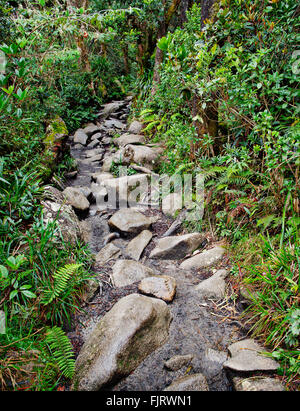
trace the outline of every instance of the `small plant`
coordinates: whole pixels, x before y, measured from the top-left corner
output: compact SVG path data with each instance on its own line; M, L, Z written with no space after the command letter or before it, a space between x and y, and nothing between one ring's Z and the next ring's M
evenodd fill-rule
M73 377L75 368L75 362L72 344L69 339L64 332L60 327L55 326L48 330L46 334L46 339L45 341L49 348L61 372L66 378L70 379Z

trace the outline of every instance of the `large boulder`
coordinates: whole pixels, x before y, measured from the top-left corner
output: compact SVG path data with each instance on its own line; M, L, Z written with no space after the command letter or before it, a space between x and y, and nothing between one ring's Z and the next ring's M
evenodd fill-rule
M138 233L143 230L148 229L151 225L153 223L157 221L157 217L146 217L141 213L135 210L129 208L125 208L118 211L110 218L108 222L109 226L120 231L124 233Z
M82 348L76 361L75 372L72 389L80 391L98 391L103 387L128 375L152 352L161 346L167 341L171 316L167 304L160 300L136 294L132 294L121 299L101 320L95 327Z
M194 268L197 269L210 267L215 264L221 260L226 250L222 247L218 246L208 250L206 250L192 257L187 259L183 262L181 263L180 268L186 269L190 269Z
M204 238L202 234L198 233L194 233L177 236L171 236L162 238L157 241L155 249L150 253L150 258L173 259L177 259L184 258L186 255L191 253L198 248L201 243L202 243Z
M136 282L140 281L144 278L155 275L152 269L138 262L131 260L118 260L113 267L113 271L111 276L113 284L117 287L122 287L130 285Z
M44 219L43 217L44 225L56 221L58 228L58 232L61 236L64 242L70 242L74 245L78 240L82 240L83 238L79 220L73 209L71 205L63 204L47 200L42 202L43 210Z
M145 139L143 135L133 134L129 134L127 133L120 136L120 137L114 140L114 141L120 148L123 147L127 146L129 144L143 144L145 143Z
M125 150L126 156L132 158L135 163L143 165L151 169L157 164L159 158L163 151L161 148L157 148L157 147L154 148L142 145L136 145L130 144L125 147Z

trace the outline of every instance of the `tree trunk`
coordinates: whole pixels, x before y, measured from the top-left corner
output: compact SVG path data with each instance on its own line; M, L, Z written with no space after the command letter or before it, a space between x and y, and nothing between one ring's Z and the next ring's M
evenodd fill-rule
M172 18L176 12L182 0L173 0L168 10L165 10L164 16L164 20L161 25L158 32L157 41L161 40L160 39L166 35L168 28ZM159 68L163 60L163 51L156 47L155 61L153 79L153 84L151 94L154 95L156 91L156 85L159 81Z
M216 137L218 132L218 111L217 102L212 101L208 103L205 109L200 108L201 100L196 94L193 99L192 108L192 114L194 119L197 115L202 118L203 122L196 121L195 119L193 123L197 131L198 138L196 142L191 143L191 159L195 159L195 154L201 147L204 134L207 134L212 137ZM213 10L213 6L216 0L201 0L201 26L203 30L207 20L211 18ZM210 149L212 155L214 155L213 146ZM208 152L205 154L209 155L211 153Z

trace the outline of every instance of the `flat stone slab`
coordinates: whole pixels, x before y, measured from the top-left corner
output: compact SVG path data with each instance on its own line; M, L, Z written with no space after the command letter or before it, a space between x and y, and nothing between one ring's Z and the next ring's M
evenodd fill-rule
M79 188L71 187L67 187L63 192L63 193L66 198L68 203L72 205L75 209L83 211L87 210L90 206L89 202L85 196Z
M75 144L80 144L84 146L86 145L88 139L88 135L85 133L83 129L79 129L75 132L74 136L74 140L73 140Z
M267 350L258 344L252 339L246 339L233 344L228 347L231 357L224 364L224 368L229 368L236 371L276 371L279 366L279 364L273 359L262 354Z
M100 321L95 327L81 349L76 361L72 390L79 391L98 391L110 382L118 380L128 375L152 352L160 347L167 341L168 337L171 315L167 304L160 300L136 294L131 294L118 301L114 306Z
M107 118L109 115L119 110L124 104L124 102L122 101L117 101L119 102L114 102L103 105L103 110L99 113L99 117L100 117L103 119Z
M163 275L161 276L155 276L144 278L140 283L138 287L139 291L144 294L152 296L163 300L167 302L171 302L175 296L176 290L176 280L172 277Z
M83 129L84 133L88 135L89 137L96 133L100 131L99 127L94 124L90 124Z
M206 379L204 375L199 373L200 374L196 374L190 375L176 379L170 386L163 390L166 391L209 391L209 388Z
M124 147L129 144L143 144L145 143L145 139L143 135L135 134L131 134L125 133L127 134L124 134L118 138L113 141L120 147Z
M234 377L233 379L234 387L235 391L285 391L283 384L278 380L274 378L266 377L262 377L256 376L258 377L244 378Z
M189 365L190 363L193 359L193 355L192 354L188 354L186 355L178 355L174 356L165 362L164 365L165 368L171 371L176 371L180 369L185 366Z
M109 226L122 232L127 233L137 233L150 227L152 223L156 222L158 218L152 218L144 216L143 214L135 210L123 208L118 211L110 218L108 222Z
M193 268L197 269L210 267L217 263L217 262L221 260L225 252L225 248L217 246L209 250L206 250L201 253L187 259L181 263L180 268L187 269L193 269Z
M155 272L150 268L138 262L131 260L118 260L114 265L112 269L113 271L111 276L113 283L116 287L123 287L134 283L140 281L146 277L153 276Z
M95 258L97 263L102 265L106 264L110 260L118 258L121 254L121 250L112 243L110 243L105 246L97 253Z
M103 153L104 151L103 149L99 148L97 149L87 150L85 153L86 157L89 158L90 158Z
M138 164L144 165L151 169L157 162L163 150L159 148L154 148L143 145L138 145L128 144L125 148L126 154L131 157L134 162Z
M125 124L120 121L116 119L110 119L112 120L107 120L104 122L104 126L108 128L112 128L112 127L120 129L124 129L125 128Z
M96 147L99 143L99 140L98 139L94 139L94 140L90 142L87 146L87 147L92 149Z
M162 238L157 241L155 249L150 253L150 258L172 259L176 259L184 258L188 254L192 253L202 242L204 238L203 234L197 233L194 233L177 236L171 236Z
M225 270L219 270L209 278L203 281L195 287L195 290L198 291L201 296L207 298L215 298L220 299L224 297L225 295L226 287L226 283L224 279L225 279L228 274L229 273Z
M143 230L138 236L131 240L127 246L125 251L127 256L131 258L137 262L140 258L146 246L148 245L152 238L152 233L148 230Z

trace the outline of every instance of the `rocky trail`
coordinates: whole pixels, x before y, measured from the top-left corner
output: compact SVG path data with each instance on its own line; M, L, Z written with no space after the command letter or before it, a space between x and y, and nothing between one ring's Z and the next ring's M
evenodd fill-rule
M104 106L95 124L89 124L69 137L72 155L77 162L78 171L67 175L67 186L62 193L52 189L52 194L44 204L48 211L48 218L55 218L61 198L66 198L58 220L63 235L73 240L79 235L88 243L95 256L94 272L96 279L90 281L83 310L73 318L73 327L68 333L77 355L75 375L71 389L80 390L143 391L186 391L283 390L274 374L279 364L262 353L265 349L246 336L246 331L237 318L243 305L241 299L236 300L229 298L233 292L229 276L230 267L226 250L221 243L213 243L205 233L188 233L179 219L175 219L176 203L175 195L171 195L161 208L149 208L149 194L145 192L140 205L129 208L105 206L101 205L115 190L118 194L119 204L126 202L129 187L135 187L151 176L162 153L162 148L158 145L146 143L140 122L126 123L131 103L129 98L123 101L110 103ZM115 163L129 166L130 175L117 178L111 173L111 168Z

